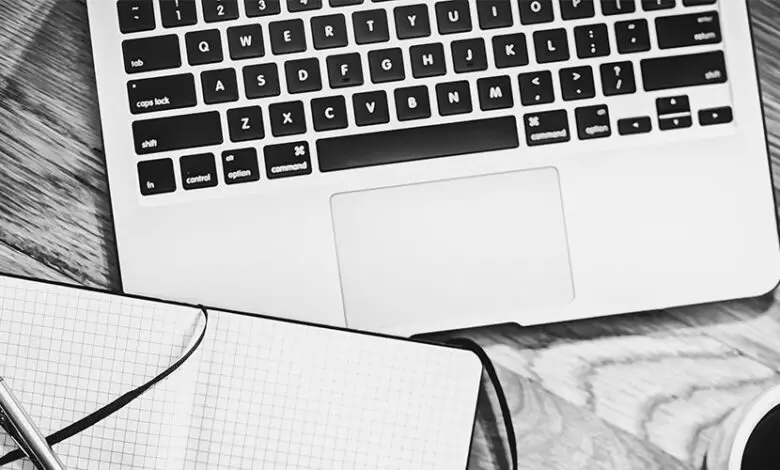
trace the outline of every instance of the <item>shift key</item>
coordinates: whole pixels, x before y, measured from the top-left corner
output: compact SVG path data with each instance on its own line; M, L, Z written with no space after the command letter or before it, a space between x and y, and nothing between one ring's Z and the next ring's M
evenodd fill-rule
M705 53L646 59L642 60L641 65L645 91L652 91L711 84L726 83L728 78L723 51L715 51Z
M134 122L132 126L136 153L140 155L214 145L223 144L223 136L219 112L215 111L204 113L154 119Z

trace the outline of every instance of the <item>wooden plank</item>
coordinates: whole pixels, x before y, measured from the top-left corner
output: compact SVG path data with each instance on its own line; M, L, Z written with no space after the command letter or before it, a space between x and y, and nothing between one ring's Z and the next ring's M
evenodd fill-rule
M74 284L76 282L62 273L53 269L6 245L0 243L0 273L22 276L45 280Z
M694 467L699 467L713 429L731 410L761 391L780 381L777 371L663 312L650 313L528 328L506 325L462 332L485 346L496 363L541 385L546 390L614 426Z
M531 470L549 469L554 470L610 470L619 469L668 470L683 469L688 467L661 450L607 423L590 412L550 393L537 383L513 372L508 368L497 365L497 370L506 393L512 413L518 441L519 457L519 468ZM469 468L473 470L509 469L509 455L500 413L493 392L486 394L482 391Z
M750 0L752 23L765 112L767 124L768 136L773 165L773 174L775 182L780 181L780 79L780 56L776 53L780 45L780 37L778 33L778 25L780 25L780 4L772 0Z
M118 279L115 267L114 245L109 214L108 195L101 147L100 130L85 7L84 2L58 2L33 21L35 10L27 10L29 22L13 21L13 33L25 52L3 64L4 74L0 105L0 179L11 189L0 193L0 224L4 229L0 235L0 241L63 273L83 284L116 288ZM5 13L4 25L10 21Z

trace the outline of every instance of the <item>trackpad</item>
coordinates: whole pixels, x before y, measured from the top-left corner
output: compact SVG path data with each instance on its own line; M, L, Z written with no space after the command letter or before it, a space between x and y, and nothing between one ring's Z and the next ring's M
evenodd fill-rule
M429 330L450 324L457 317L472 319L478 325L481 318L521 318L524 309L567 304L574 298L558 175L554 168L525 171L333 195L331 202L347 324L353 328L375 330L415 324Z

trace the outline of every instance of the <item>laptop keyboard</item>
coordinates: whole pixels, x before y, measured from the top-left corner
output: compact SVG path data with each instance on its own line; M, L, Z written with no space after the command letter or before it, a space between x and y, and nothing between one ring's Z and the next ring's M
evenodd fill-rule
M728 82L716 0L447 0L438 2L375 0L119 0L117 6L132 126L142 196L307 175L365 167L522 147L537 147L603 138L630 139L632 135L680 131L690 127L728 124L734 118L729 102L697 103L689 99L689 88ZM610 110L615 98L661 91L654 105L630 115Z

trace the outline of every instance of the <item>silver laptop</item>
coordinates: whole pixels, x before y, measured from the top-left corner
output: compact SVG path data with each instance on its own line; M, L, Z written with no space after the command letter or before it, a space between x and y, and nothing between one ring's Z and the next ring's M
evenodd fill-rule
M757 295L773 289L780 278L780 256L767 147L746 1L684 0L394 0L87 0L122 283L126 292L373 331L407 334L504 322L539 324Z

